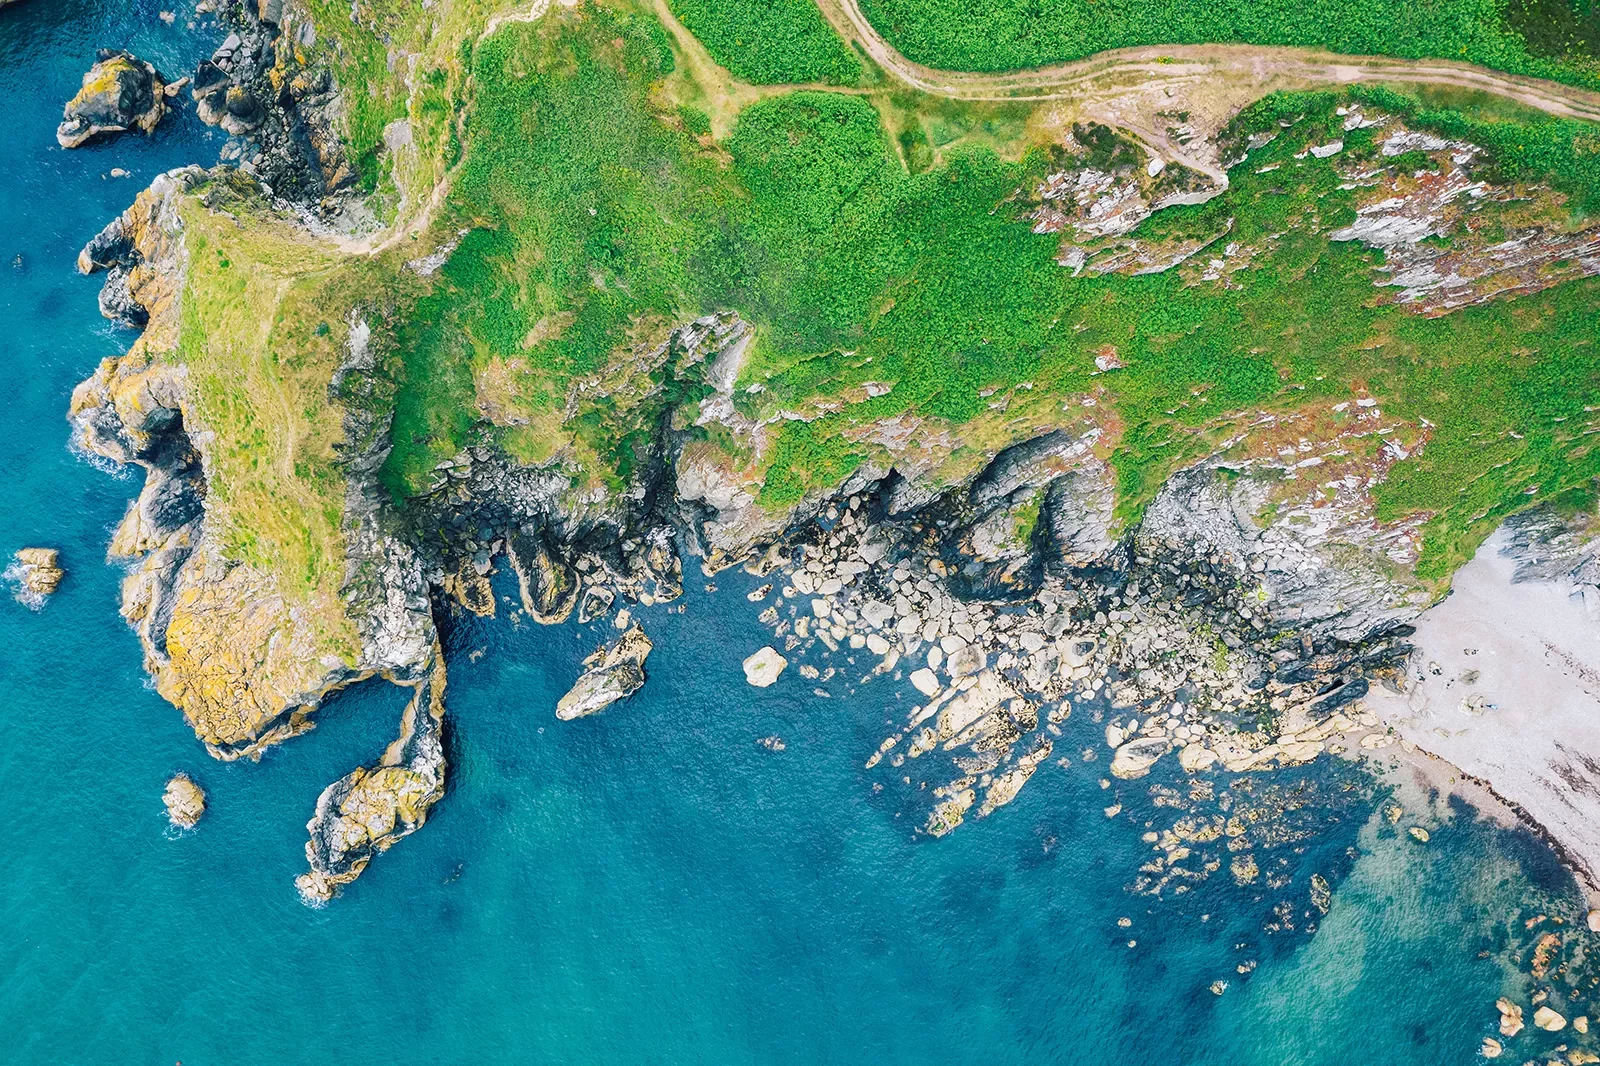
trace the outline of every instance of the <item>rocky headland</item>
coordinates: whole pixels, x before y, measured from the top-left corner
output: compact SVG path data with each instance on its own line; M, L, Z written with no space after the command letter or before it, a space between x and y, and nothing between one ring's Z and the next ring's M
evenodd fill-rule
M65 106L63 120L56 130L57 141L64 148L76 148L98 137L134 130L147 134L152 134L166 113L167 84L153 65L127 52L102 49L90 70L84 75L81 88Z
M128 354L108 359L72 395L73 438L87 451L145 469L145 485L113 535L109 554L127 565L122 612L139 636L155 684L218 759L248 757L308 729L329 692L377 676L414 689L392 746L323 791L310 822L302 895L324 902L424 820L446 791L445 678L438 629L450 612L496 613L491 579L502 566L516 575L520 613L543 625L615 616L622 636L584 663L590 669L555 710L563 721L593 713L640 688L650 641L630 618L682 595L686 558L706 576L739 565L768 582L753 596L775 645L735 650L752 684L857 685L882 676L907 681L922 698L865 763L931 785L921 828L936 837L1009 804L1045 762L1099 755L1056 750L1075 706L1101 716L1110 783L1140 780L1168 757L1196 778L1304 763L1322 754L1383 750L1397 740L1370 703L1378 689L1409 690L1417 617L1445 591L1440 579L1418 572L1428 514L1385 512L1377 498L1396 464L1427 449L1434 427L1360 387L1232 411L1180 461L1166 464L1140 508L1124 507L1113 457L1125 431L1101 384L1041 402L1030 381L987 393L982 435L910 411L864 420L850 430L864 457L845 473L773 501L766 465L785 427L888 395L896 383L876 380L756 416L746 371L759 329L731 310L678 321L642 320L605 363L565 382L561 424L630 419L625 463L607 469L581 439L534 460L501 446L497 432L527 427L529 417L501 399L489 369L474 382L478 415L467 442L402 499L381 475L396 443L393 358L410 300L357 284L307 313L315 425L296 436L241 445L191 332L210 278L244 270L218 244L241 231L272 233L271 264L326 255L330 220L348 219L354 173L335 133L340 91L314 57L312 24L286 5L228 8L237 28L192 82L201 117L233 134L223 166L164 174L82 251L80 270L104 273L102 312L144 330ZM1197 207L1223 190L1199 175L1159 169L1135 149L1089 166L1098 132L1078 130L1061 167L1018 195L1038 232L1061 233L1061 269L1099 275L1177 272L1185 281L1218 283L1292 241L1323 233L1385 255L1371 272L1372 299L1426 318L1600 272L1591 225L1526 210L1491 235L1477 213L1510 200L1549 207L1538 191L1468 179L1473 146L1414 131L1371 106L1341 111L1350 130L1376 131L1382 165L1354 158L1338 177L1363 197L1354 220L1298 217L1253 245L1228 239L1231 232L1149 236L1137 224L1168 207ZM326 424L326 465L296 505L325 519L314 581L254 545L240 480L296 467ZM1229 872L1243 884L1258 876L1250 828L1220 815L1162 839L1140 890L1157 893L1199 875L1182 861L1225 839ZM396 275L423 286L460 247L466 229L410 249ZM268 333L247 333L228 357L266 353ZM1095 356L1097 376L1126 369L1115 348ZM571 325L541 319L523 349ZM1345 165L1332 141L1314 156ZM290 290L287 272L262 289Z

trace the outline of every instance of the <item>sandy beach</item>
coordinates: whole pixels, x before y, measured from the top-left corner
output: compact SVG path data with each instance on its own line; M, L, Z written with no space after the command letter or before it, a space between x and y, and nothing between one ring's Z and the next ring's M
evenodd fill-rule
M1568 862L1595 905L1600 906L1600 622L1586 610L1580 588L1570 580L1514 581L1519 561L1504 552L1511 538L1501 529L1455 577L1452 595L1419 618L1405 695L1376 687L1367 700L1369 707L1407 742L1452 764L1545 835Z

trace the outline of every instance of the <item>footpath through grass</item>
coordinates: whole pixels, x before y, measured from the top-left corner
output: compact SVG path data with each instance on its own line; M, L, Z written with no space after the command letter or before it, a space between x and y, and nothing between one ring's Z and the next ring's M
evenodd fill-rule
M727 142L714 146L653 100L652 84L670 73L674 56L658 22L644 14L604 8L558 12L540 25L508 27L477 49L466 165L452 197L453 225L474 227L421 301L407 313L389 484L399 497L421 489L436 462L479 440L487 416L500 443L533 460L567 443L605 481L626 473L667 403L694 400L655 381L593 394L574 418L562 411L574 378L614 373L619 352L660 338L671 325L712 309L735 309L761 328L744 380L764 386L739 402L759 418L887 381L893 390L812 420L786 422L766 460L764 503L780 507L814 486L836 483L872 452L852 430L903 413L954 428L970 448L1004 443L990 397L1010 395L1041 410L1093 389L1102 390L1121 432L1114 455L1124 516L1134 516L1169 471L1208 452L1241 410L1286 408L1367 388L1392 410L1436 427L1424 452L1398 465L1379 495L1384 518L1428 512L1426 573L1445 574L1502 515L1600 475L1585 408L1600 405L1600 353L1595 350L1600 281L1579 282L1430 319L1378 302L1372 272L1378 254L1326 241L1326 231L1353 218L1354 198L1328 160L1293 157L1339 131L1333 94L1270 99L1240 120L1265 126L1292 112L1305 117L1235 171L1233 189L1205 207L1157 214L1151 231L1234 221L1234 238L1272 246L1232 284L1186 284L1178 274L1077 279L1054 262L1057 238L1033 233L1017 201L1047 167L1040 151L1014 163L975 149L925 173L909 173L892 150L873 105L860 97L802 91L748 107ZM1570 193L1569 210L1594 209L1599 185L1591 128L1571 123L1478 123L1389 94L1376 102L1492 148L1500 180L1546 177ZM1126 369L1096 376L1094 352L1115 347ZM1352 132L1345 155L1377 154L1368 130Z
M974 71L1005 71L1079 59L1110 49L1142 45L1226 42L1327 48L1342 53L1460 60L1514 73L1600 88L1600 22L1591 0L1393 0L859 0L863 12L884 37L911 60L938 68Z

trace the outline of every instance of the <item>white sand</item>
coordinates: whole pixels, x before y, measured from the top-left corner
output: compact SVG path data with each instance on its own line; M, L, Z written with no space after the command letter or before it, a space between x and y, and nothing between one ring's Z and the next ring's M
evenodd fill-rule
M1553 839L1593 900L1600 904L1600 624L1589 616L1573 584L1562 582L1511 583L1516 562L1499 554L1507 539L1500 531L1455 575L1453 595L1420 617L1414 642L1420 650L1410 665L1410 691L1403 696L1375 687L1367 702L1370 708L1411 742L1481 780Z

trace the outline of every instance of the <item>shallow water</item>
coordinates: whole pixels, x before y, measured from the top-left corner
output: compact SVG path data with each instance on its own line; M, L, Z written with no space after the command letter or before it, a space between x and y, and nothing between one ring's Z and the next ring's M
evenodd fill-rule
M1185 787L1169 759L1147 780L1100 788L1105 756L1081 758L1100 730L1081 707L1056 745L1071 765L1045 764L1014 804L937 842L913 834L928 806L916 779L861 764L914 695L889 677L823 700L793 671L764 692L744 684L739 660L769 639L743 594L755 581L726 573L716 594L690 588L686 613L644 612L655 645L646 688L630 702L578 723L557 723L551 709L609 628L457 620L449 629L452 789L425 829L392 850L327 909L303 907L291 884L303 865L304 824L323 785L382 750L407 695L380 682L332 699L317 730L249 764L210 761L177 714L146 687L136 642L116 613L118 571L102 563L105 543L137 480L96 468L67 449L63 416L73 384L133 339L97 317L94 283L72 273L75 251L162 168L214 160L222 140L182 113L156 135L69 154L54 147L53 124L98 44L130 47L176 76L210 48L215 34L160 24L157 4L28 0L0 13L0 269L1 469L0 548L59 545L70 576L42 612L0 600L0 770L8 803L0 843L0 1061L23 1063L503 1062L622 1063L1438 1064L1472 1062L1501 991L1526 990L1508 959L1527 945L1526 916L1582 913L1573 884L1541 844L1455 810L1422 846L1376 814L1385 785L1340 762L1253 777L1256 789L1304 785L1311 802L1294 816L1306 839L1257 854L1281 888L1235 886L1224 870L1189 893L1155 899L1128 890L1152 852L1139 836L1176 818L1148 789ZM171 833L160 802L162 784L181 768L207 788L212 808L195 833ZM1334 883L1333 907L1325 919L1308 906L1311 872ZM1531 1032L1517 1039L1510 1062L1558 1042ZM755 744L770 733L786 740L781 754Z

